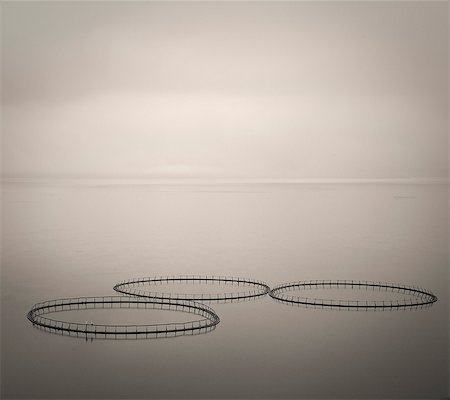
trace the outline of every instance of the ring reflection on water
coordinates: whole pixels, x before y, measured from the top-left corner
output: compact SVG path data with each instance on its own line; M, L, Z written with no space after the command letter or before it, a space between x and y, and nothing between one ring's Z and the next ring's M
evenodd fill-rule
M423 288L398 284L367 281L343 280L311 280L309 281L300 281L281 284L273 288L269 294L273 299L284 304L301 306L306 308L348 310L369 311L408 310L432 307L431 306L437 301L437 297L431 292ZM406 294L410 298L403 298L399 300L386 299L380 300L365 300L361 299L355 300L329 299L295 296L286 294L293 291L315 289L346 289L385 292Z
M191 301L177 300L147 299L123 296L110 296L108 297L83 297L52 300L35 304L27 314L27 318L32 322L33 326L55 333L86 338L115 339L163 338L206 333L214 329L220 320L217 314L209 306ZM96 324L86 321L86 323L70 322L46 317L47 314L75 310L112 309L114 308L129 309L150 309L176 311L198 315L204 318L198 320L183 322L148 324L129 324L125 325L113 324Z
M250 300L266 296L270 290L269 286L264 282L253 279L235 277L215 276L203 276L181 275L179 276L151 277L145 278L136 278L123 281L114 286L114 291L130 296L135 296L144 298L165 299L185 300L205 302L229 302ZM226 286L244 286L253 289L244 291L224 293L165 293L141 289L147 285L170 284L168 283L185 284L214 284Z

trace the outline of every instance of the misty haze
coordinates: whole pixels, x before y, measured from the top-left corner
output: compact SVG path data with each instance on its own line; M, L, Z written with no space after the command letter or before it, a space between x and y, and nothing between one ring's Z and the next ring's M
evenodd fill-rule
M2 113L1 398L200 398L204 399L273 398L443 398L449 397L448 74L448 2L43 2L2 2ZM420 291L368 290L367 286L298 288L284 292L291 302L276 301L275 287L284 283L310 280L395 283ZM128 279L177 276L220 277L215 281L162 281L125 284ZM71 298L71 305L47 306L46 315L26 316L36 303ZM427 306L394 308L412 293ZM69 330L37 328L46 316ZM167 297L176 293L178 303L169 307ZM162 297L160 309L153 304L156 292ZM325 307L322 299L332 299L337 307ZM192 307L189 296L206 300ZM298 297L310 298L309 307L297 302ZM383 305L372 310L367 304Z

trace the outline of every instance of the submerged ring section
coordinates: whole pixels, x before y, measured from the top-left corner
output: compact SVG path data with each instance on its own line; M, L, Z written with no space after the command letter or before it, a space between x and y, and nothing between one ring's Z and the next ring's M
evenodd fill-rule
M318 308L358 310L389 310L412 309L427 307L431 306L437 301L437 297L431 292L423 288L399 284L368 281L342 280L312 280L308 281L300 281L281 284L273 288L269 294L274 300L287 304ZM401 293L408 294L411 298L399 300L349 300L329 299L311 298L289 295L288 292L296 290L304 290L307 289L360 289Z
M133 296L156 299L167 299L209 302L216 302L223 301L225 302L257 298L262 297L268 294L270 290L269 286L264 282L257 280L245 278L217 276L204 276L183 275L179 276L152 277L131 279L120 282L113 287L115 291L129 296ZM165 293L142 290L139 288L145 285L154 285L168 283L207 283L209 282L227 285L247 286L253 289L241 292L223 293L199 293L195 294L181 293Z
M213 309L206 305L186 300L149 299L121 296L111 296L107 297L83 297L51 300L35 304L26 316L34 326L46 329L56 333L67 334L86 335L103 338L150 337L169 337L210 332L221 321ZM74 310L97 309L111 309L114 308L155 309L162 310L179 311L203 316L203 319L181 323L166 323L143 325L104 325L61 321L43 316L51 313Z

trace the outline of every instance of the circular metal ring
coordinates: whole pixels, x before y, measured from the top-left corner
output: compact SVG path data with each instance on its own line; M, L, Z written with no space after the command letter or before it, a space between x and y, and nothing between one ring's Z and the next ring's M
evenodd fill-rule
M171 276L159 277L139 278L126 280L119 283L114 286L115 291L126 295L146 298L159 299L166 299L185 300L206 302L228 302L262 297L268 294L270 290L269 286L263 282L257 280L244 278L213 276L198 276L189 275L185 276ZM227 285L228 284L240 286L248 286L255 289L242 292L212 294L164 293L146 291L138 288L147 285L153 285L171 282L178 283L206 283L210 282Z
M286 304L317 308L359 310L388 310L411 309L421 308L430 306L437 301L437 297L431 292L422 288L398 284L366 281L344 280L312 280L280 284L272 289L269 294L273 299ZM349 300L327 299L311 298L289 295L286 293L294 290L325 289L343 289L341 288L361 289L402 293L411 296L409 299L395 300Z
M218 316L213 309L206 305L191 301L179 300L147 299L123 296L110 296L106 297L83 297L52 300L35 304L26 316L36 326L57 333L63 334L104 338L125 338L130 337L134 338L169 337L184 335L190 335L198 333L205 333L213 330L220 321ZM104 309L106 308L126 308L153 309L177 311L200 315L203 319L180 323L166 323L143 325L105 325L86 323L84 324L62 321L42 316L50 313L74 310L97 309Z

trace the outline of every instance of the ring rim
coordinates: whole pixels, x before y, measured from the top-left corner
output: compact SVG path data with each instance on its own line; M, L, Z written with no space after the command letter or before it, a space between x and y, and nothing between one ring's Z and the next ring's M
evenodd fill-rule
M145 298L181 300L195 301L202 302L229 302L249 299L253 299L266 296L270 292L270 288L265 282L248 278L216 276L177 275L179 276L168 276L137 278L132 278L118 283L112 288L117 292L129 296L133 296ZM131 289L137 286L141 286L148 284L168 283L171 282L176 282L180 283L185 282L196 282L200 283L213 282L237 284L237 286L252 286L256 288L255 290L243 292L221 293L216 294L212 293L200 294L192 293L180 293L156 292Z
M178 300L146 299L124 296L104 296L102 297L81 297L50 300L35 304L27 314L28 320L36 327L47 329L55 333L99 336L105 338L112 338L133 336L158 337L168 337L199 333L205 333L213 330L220 321L219 317L211 307L197 302ZM172 311L179 311L203 316L203 319L177 323L141 324L81 324L76 322L64 321L41 316L48 314L73 310L100 309L106 309L125 308L154 309ZM111 307L104 306L109 303ZM131 304L136 305L131 308Z
M357 310L391 310L414 309L432 306L438 299L432 292L423 288L419 287L393 283L368 281L342 280L310 280L308 281L299 281L280 284L271 289L269 296L276 301L286 304L317 308ZM298 296L287 295L286 292L305 289L310 289L336 289L345 288L360 289L364 288L374 290L384 290L384 291L409 293L414 298L420 300L404 299L400 301L388 300L346 300L328 299L310 298Z

